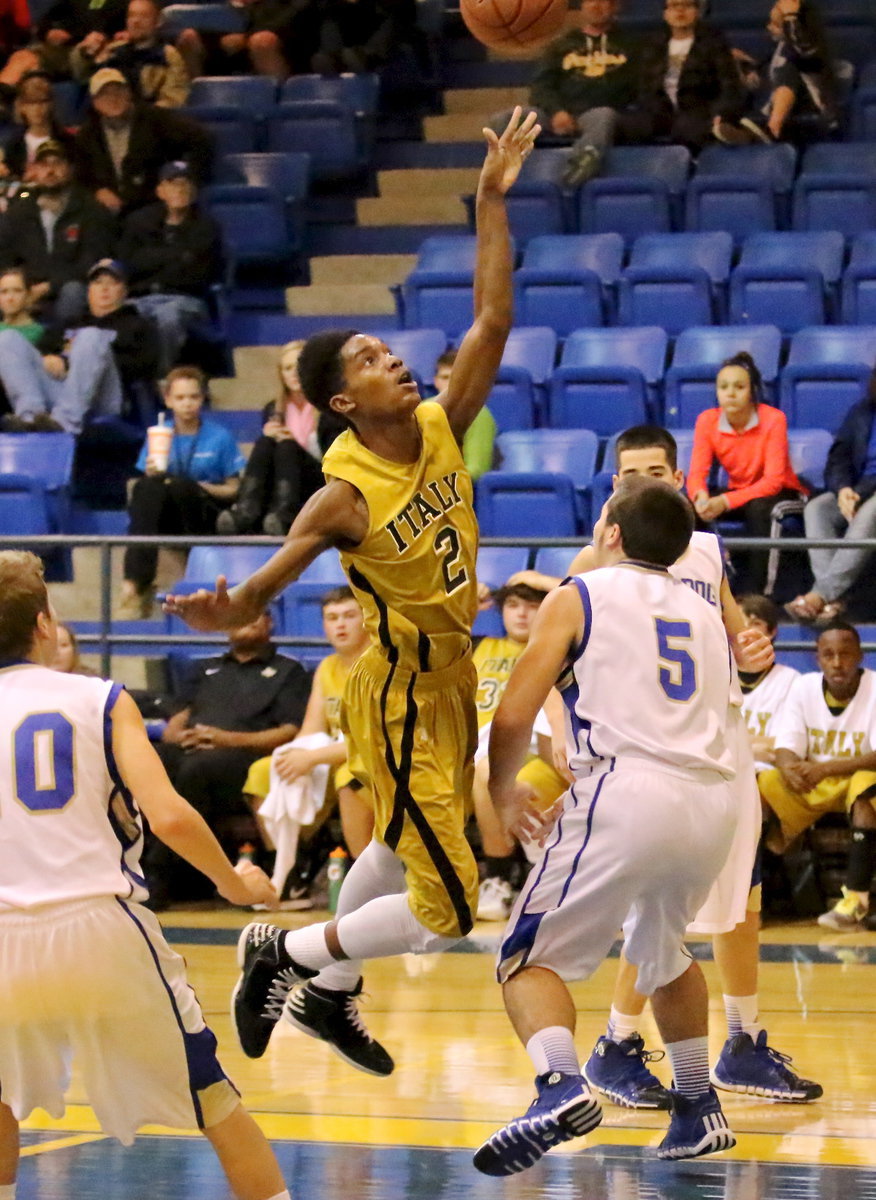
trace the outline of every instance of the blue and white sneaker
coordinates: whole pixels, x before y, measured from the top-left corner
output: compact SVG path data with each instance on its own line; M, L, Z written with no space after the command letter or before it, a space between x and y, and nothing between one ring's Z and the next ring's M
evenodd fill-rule
M741 1032L728 1038L723 1047L718 1061L709 1076L715 1087L728 1091L791 1103L805 1103L821 1098L824 1089L817 1083L799 1076L790 1068L791 1058L767 1045L767 1030L760 1030L755 1042L748 1033Z
M670 1127L657 1152L659 1159L683 1159L697 1157L730 1149L736 1144L736 1140L728 1125L715 1090L711 1089L694 1099L687 1098L677 1091L670 1089L671 1111Z
M517 1173L533 1165L553 1146L583 1135L595 1128L602 1120L602 1109L582 1076L553 1072L536 1077L537 1096L523 1116L514 1119L491 1136L475 1153L473 1161L476 1168L484 1174L501 1177Z
M605 1036L599 1038L589 1059L583 1067L583 1073L592 1087L605 1097L620 1106L639 1109L667 1110L670 1106L669 1092L648 1069L646 1064L664 1057L664 1051L650 1052L645 1050L643 1039L637 1034L618 1043Z

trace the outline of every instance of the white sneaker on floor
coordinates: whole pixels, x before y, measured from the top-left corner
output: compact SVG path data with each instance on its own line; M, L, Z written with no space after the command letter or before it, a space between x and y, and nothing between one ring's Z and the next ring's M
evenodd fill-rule
M477 912L477 919L488 921L506 921L510 913L514 899L514 893L510 883L500 878L489 877L480 884Z

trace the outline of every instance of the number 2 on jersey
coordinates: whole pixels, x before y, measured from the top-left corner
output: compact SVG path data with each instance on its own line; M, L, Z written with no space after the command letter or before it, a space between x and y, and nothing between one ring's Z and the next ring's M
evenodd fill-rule
M75 794L75 780L74 727L67 717L58 712L44 712L28 715L17 727L13 736L13 761L14 795L25 808L36 813L63 810Z
M678 702L689 702L697 690L696 662L687 650L671 643L681 641L691 641L691 627L689 621L677 620L669 620L657 617L655 621L658 649L658 658L661 664L659 670L659 681L661 687L669 699Z
M456 530L451 526L446 526L437 533L434 542L435 553L442 556L442 569L446 591L448 595L467 582L468 577L465 567L461 566L456 570L460 554L459 538Z

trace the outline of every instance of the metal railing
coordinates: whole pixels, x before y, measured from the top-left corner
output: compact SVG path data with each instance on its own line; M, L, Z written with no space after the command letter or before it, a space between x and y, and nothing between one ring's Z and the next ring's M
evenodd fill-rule
M110 675L113 647L147 643L171 648L176 645L227 645L225 634L206 634L192 630L175 634L160 633L120 634L112 631L112 554L114 549L132 546L148 546L183 550L198 546L281 546L282 539L267 537L216 537L97 535L58 535L0 536L0 549L26 549L41 555L49 550L89 547L100 550L99 582L100 590L99 629L97 633L76 635L82 646L98 646L101 658L101 674ZM858 539L754 538L739 537L722 539L727 549L764 550L779 547L781 551L805 551L812 548L865 548L876 553L876 539ZM481 546L529 547L533 551L545 547L568 547L572 559L574 552L590 542L589 538L511 538L483 538ZM272 639L277 645L298 646L327 646L327 641L317 637L278 635ZM813 649L812 640L781 639L781 650L806 652ZM866 652L876 652L876 643L864 642L861 648Z

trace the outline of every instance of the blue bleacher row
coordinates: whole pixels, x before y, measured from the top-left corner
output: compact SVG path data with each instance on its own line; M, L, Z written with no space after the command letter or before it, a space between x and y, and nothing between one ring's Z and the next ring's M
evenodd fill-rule
M724 230L705 233L644 233L633 241L628 251L619 233L538 235L527 241L515 276L515 319L521 325L550 325L561 337L582 326L620 325L624 326L661 325L672 337L692 326L715 324L772 324L788 335L806 326L837 323L853 325L876 324L876 229L848 239L835 229L825 231L754 233L746 237L735 253L731 235ZM415 268L395 291L400 326L411 329L439 326L454 335L467 329L473 320L472 285L476 248L475 235L436 235L423 240Z
M323 553L272 605L275 633L280 636L322 638L321 599L329 589L346 583L336 551ZM218 572L226 574L232 583L240 581L266 561L272 549L264 547L197 546L191 550L184 577L173 589L179 594L212 585ZM565 575L575 550L565 547L541 547L534 550L526 547L480 547L477 563L478 579L493 589L502 586L512 574L529 567L560 578ZM113 633L141 636L143 641L117 645L115 652L168 658L171 686L184 675L186 663L214 652L196 644L172 646L150 642L150 634L156 633L156 622L113 622ZM473 631L475 636L503 636L500 612L492 608L477 614ZM777 659L802 670L816 670L814 651L783 651L781 638L777 646ZM285 649L313 668L328 652L325 647L311 645ZM180 634L191 631L176 617L165 617L161 633ZM813 640L818 632L797 627L784 633L786 640ZM72 622L78 634L94 634L100 631L96 622ZM859 626L863 641L876 641L876 626ZM866 665L876 667L876 653L867 655Z

